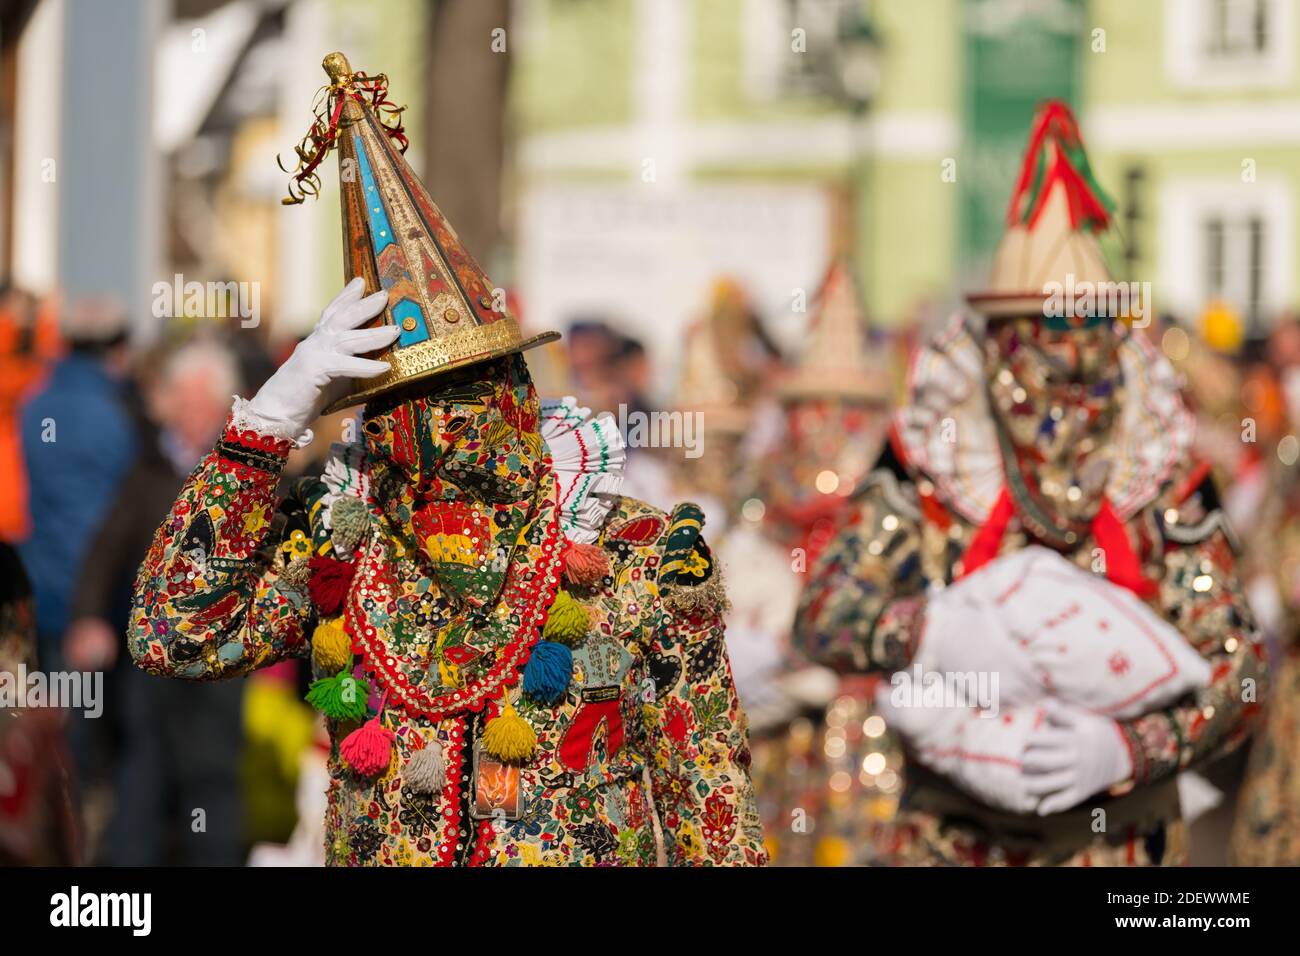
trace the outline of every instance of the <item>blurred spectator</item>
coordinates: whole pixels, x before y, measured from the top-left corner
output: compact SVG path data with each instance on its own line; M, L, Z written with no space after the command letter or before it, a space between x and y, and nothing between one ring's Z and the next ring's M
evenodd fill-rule
M103 854L110 865L180 864L235 865L242 861L242 819L239 792L240 728L243 681L217 682L195 685L152 677L133 667L122 647L133 579L155 531L168 512L188 473L213 447L226 420L232 395L240 390L238 366L228 350L203 340L185 345L168 357L146 400L151 417L159 426L155 436L142 442L140 452L91 547L70 608L72 623L62 648L69 664L77 669L109 671L110 698L118 705L116 734L120 751L114 774L114 809Z
M580 402L599 411L614 411L609 400L614 396L611 387L611 359L617 347L618 337L609 324L602 320L586 318L573 321L564 338L568 348L571 376L576 395Z
M628 414L639 412L646 413L652 411L649 396L653 386L653 367L643 342L628 336L620 336L615 343L611 360L611 375L615 383L620 386L619 403L626 405ZM611 409L617 415L618 407Z
M0 867L20 865L68 865L77 862L77 835L68 786L60 713L54 708L21 708L9 710L0 721ZM36 668L31 587L15 549L0 541L0 672L18 675L21 667Z
M35 297L15 287L0 284L0 540L13 542L25 538L30 529L26 476L24 471L18 413L20 401L38 381L48 362L54 358L59 345L57 325L51 309L42 309Z
M61 641L77 579L90 542L135 454L137 435L123 383L128 367L125 313L109 299L87 299L74 304L66 318L64 331L70 351L53 369L47 381L21 410L22 449L27 480L32 533L19 549L34 586L39 655L45 668L59 669Z

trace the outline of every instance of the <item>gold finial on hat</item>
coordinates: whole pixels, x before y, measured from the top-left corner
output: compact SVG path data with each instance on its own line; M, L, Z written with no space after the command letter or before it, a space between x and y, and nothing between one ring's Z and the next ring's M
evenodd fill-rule
M340 88L350 86L353 78L353 72L345 55L341 52L335 51L325 56L321 65L329 77L332 86Z

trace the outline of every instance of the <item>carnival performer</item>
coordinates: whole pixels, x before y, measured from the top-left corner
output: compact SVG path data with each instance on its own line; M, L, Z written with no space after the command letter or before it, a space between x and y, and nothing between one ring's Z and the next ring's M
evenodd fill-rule
M1237 575L1234 540L1206 471L1188 462L1193 426L1168 363L1122 319L1150 303L1117 302L1098 238L1111 221L1107 202L1093 176L1073 117L1065 105L1050 101L1037 114L987 292L970 298L977 315L960 319L919 353L912 370L909 396L876 469L856 494L852 516L814 567L796 622L796 642L812 659L847 670L890 674L891 721L907 743L906 785L893 835L894 863L1139 865L1184 863L1188 850L1175 783L1178 772L1221 754L1245 739L1259 705L1265 664ZM949 679L964 674L999 678L992 696L958 694ZM908 697L909 680L940 688L935 702Z
M850 493L867 476L880 452L889 423L890 373L882 350L874 347L870 325L849 262L837 258L824 275L798 356L779 385L779 426L760 456L745 496L748 510L761 512L755 531L780 546L787 578L799 586L835 532L839 516L850 506ZM777 865L872 865L882 861L882 838L889 832L901 786L902 749L877 711L873 697L881 675L835 674L791 659L789 619L781 630L781 671L771 680L791 703L781 723L753 721L754 777L771 858Z
M624 450L611 418L594 418L573 400L539 401L520 352L557 335L525 337L400 154L406 142L383 77L355 73L337 52L323 62L330 79L316 123L302 147L289 202L316 190L315 170L328 150L339 149L348 284L287 361L250 401L238 399L223 438L192 474L153 542L138 580L130 644L138 665L153 673L198 680L237 677L287 656L310 656L316 678L307 698L327 716L330 735L327 860L334 865L655 865L758 865L766 861L749 775L745 719L731 681L721 618L725 594L695 507L684 503L667 514L619 494ZM320 479L300 479L278 509L274 491L286 457L321 411L365 402L360 435L337 448Z

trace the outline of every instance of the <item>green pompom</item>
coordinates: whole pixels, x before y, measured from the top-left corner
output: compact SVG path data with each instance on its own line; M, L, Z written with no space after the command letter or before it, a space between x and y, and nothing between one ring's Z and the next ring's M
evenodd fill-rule
M543 629L543 639L570 646L582 640L590 625L589 611L565 592L559 589L549 610L547 619Z
M368 680L354 678L348 671L341 671L334 676L317 680L310 685L306 698L308 703L329 718L340 720L361 720L366 716L370 689Z

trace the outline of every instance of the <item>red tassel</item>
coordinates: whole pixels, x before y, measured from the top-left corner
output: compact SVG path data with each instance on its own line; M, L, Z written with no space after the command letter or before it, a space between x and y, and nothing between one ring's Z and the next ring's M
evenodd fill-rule
M568 541L563 556L565 576L571 583L582 586L594 586L610 573L611 567L609 557L603 549L595 545Z
M310 558L309 565L308 589L319 614L329 616L339 613L348 594L355 572L355 564L326 556L318 556Z
M963 558L962 565L962 577L971 574L997 557L1003 537L1014 512L1013 504L1007 489L1004 487L984 524L975 535Z
M364 776L375 776L386 770L391 762L393 743L396 734L381 724L380 719L377 715L346 737L340 746L340 753L344 760L358 773Z
M1140 562L1132 548L1123 524L1113 510L1108 500L1104 497L1092 525L1093 536L1097 546L1101 548L1105 558L1107 578L1113 583L1132 591L1140 597L1146 599L1154 597L1158 590L1158 585L1143 575Z

